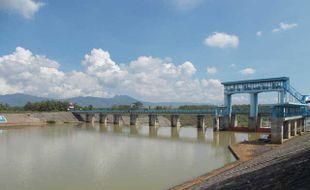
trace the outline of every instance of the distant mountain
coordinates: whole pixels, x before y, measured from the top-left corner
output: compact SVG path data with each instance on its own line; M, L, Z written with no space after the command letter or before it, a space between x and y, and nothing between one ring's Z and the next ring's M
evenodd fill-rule
M110 107L114 105L129 105L135 102L140 101L132 97L125 95L116 95L116 96L110 98L90 97L92 96L84 97L76 97L65 99L62 101L66 101L78 104L78 105L83 106L93 105L95 107ZM0 103L6 103L10 105L11 106L23 106L28 102L38 102L46 100L48 100L48 98L39 97L20 93L15 94L1 95L0 96ZM141 101L146 107L151 106L166 106L177 107L183 105L202 105L198 103L184 102L145 102Z
M22 106L26 104L28 102L38 102L49 99L47 98L39 97L25 94L19 93L14 94L0 95L0 102L3 103L9 104L11 106Z
M149 106L153 107L156 106L167 106L175 108L180 106L187 105L206 105L206 103L200 103L184 102L142 102L144 106L148 107Z
M81 106L85 106L92 105L95 107L110 107L114 105L128 105L138 101L140 101L126 95L117 95L111 98L90 97L79 97L64 99L67 101L71 102L76 103Z

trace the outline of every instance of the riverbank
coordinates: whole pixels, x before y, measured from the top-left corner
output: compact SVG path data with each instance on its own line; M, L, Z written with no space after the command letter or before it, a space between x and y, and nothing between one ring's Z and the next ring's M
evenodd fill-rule
M72 113L68 112L30 112L28 113L0 113L0 115L1 115L5 117L7 121L4 123L0 123L0 127L19 126L24 126L39 125L51 123L76 123L80 122Z
M0 113L0 115L5 117L6 118L6 122L0 123L0 127L21 126L27 126L47 124L51 124L70 123L74 123L85 122L85 115L80 116L82 117L77 117L73 114L70 112L27 112L25 113ZM158 116L158 124L161 126L169 126L170 124L170 120L163 116ZM140 116L138 119L138 123L144 125L148 124L148 116ZM129 125L130 121L129 116L122 116L121 120L121 124L125 125ZM109 114L107 118L107 122L110 124L114 123L113 122L113 115ZM94 121L99 121L98 115L97 114Z
M302 136L299 136L288 141L281 145L273 145L260 142L246 142L230 146L230 148L239 159L238 161L234 162L212 172L170 189L180 190L214 189L292 189L296 188L296 185L305 189L310 186L310 169L309 165L310 157L310 135L308 133Z

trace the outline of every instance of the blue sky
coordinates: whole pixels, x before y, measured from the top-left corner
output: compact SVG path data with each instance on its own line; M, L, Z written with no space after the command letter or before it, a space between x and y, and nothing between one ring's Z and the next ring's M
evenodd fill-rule
M16 79L0 77L0 87L3 93L21 92L52 97L84 96L88 95L105 96L112 96L116 94L127 94L142 99L154 101L220 101L219 95L222 91L218 81L224 81L281 76L290 76L292 84L304 94L310 94L307 82L307 75L310 68L310 10L310 0L237 0L233 1L219 0L135 0L128 1L112 0L90 0L86 2L81 0L39 0L0 0L0 74L2 65L2 74L22 75ZM25 73L32 74L33 69L24 65L22 70L17 71L13 69L4 70L8 67L17 67L24 62L19 60L17 54L24 54L23 51L30 52L32 57L25 59L34 67L46 67L58 73L48 79L44 78L42 69L35 72L42 72L42 81L46 80L47 86L45 87L32 81L29 74L25 78ZM73 82L65 83L76 77L80 74L81 82L86 76L88 85L94 86L93 90L86 87ZM37 65L36 56L47 59L46 63ZM168 76L167 72L161 73L168 63L170 75L179 75L174 77ZM199 88L210 88L211 90L201 90L197 93L208 94L198 96L194 91ZM194 67L187 78L180 76ZM157 73L151 77L145 75L152 73L157 68ZM86 60L86 54L97 58ZM154 66L153 70L146 69L149 65ZM55 77L63 78L55 82ZM17 52L16 47L23 48ZM149 86L155 82L154 88ZM140 56L149 59L139 59ZM192 65L184 64L189 61ZM142 61L145 68L141 67ZM163 98L163 93L168 95Z

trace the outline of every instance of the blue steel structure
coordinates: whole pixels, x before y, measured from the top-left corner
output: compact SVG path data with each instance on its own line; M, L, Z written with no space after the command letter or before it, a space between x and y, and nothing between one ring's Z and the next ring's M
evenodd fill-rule
M303 95L293 88L290 84L290 79L287 77L281 77L277 78L260 79L252 80L237 81L229 82L223 82L224 88L224 102L226 109L227 115L231 117L232 109L232 94L246 93L250 94L250 117L256 118L258 113L258 94L264 92L279 92L279 104L288 106L290 104L298 104L301 106L306 105L308 100L308 95Z

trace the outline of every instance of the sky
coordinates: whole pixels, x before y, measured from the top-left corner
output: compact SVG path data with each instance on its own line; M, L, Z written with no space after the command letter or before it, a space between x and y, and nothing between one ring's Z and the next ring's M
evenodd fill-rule
M310 68L310 0L304 0L197 0L132 0L128 1L114 0L0 0L0 94L22 93L53 98L63 98L81 96L111 97L115 95L128 95L144 101L182 101L212 103L219 103L223 101L223 88L220 82L237 80L288 76L291 80L291 84L303 94L310 94L307 81ZM238 101L248 100L242 94Z

